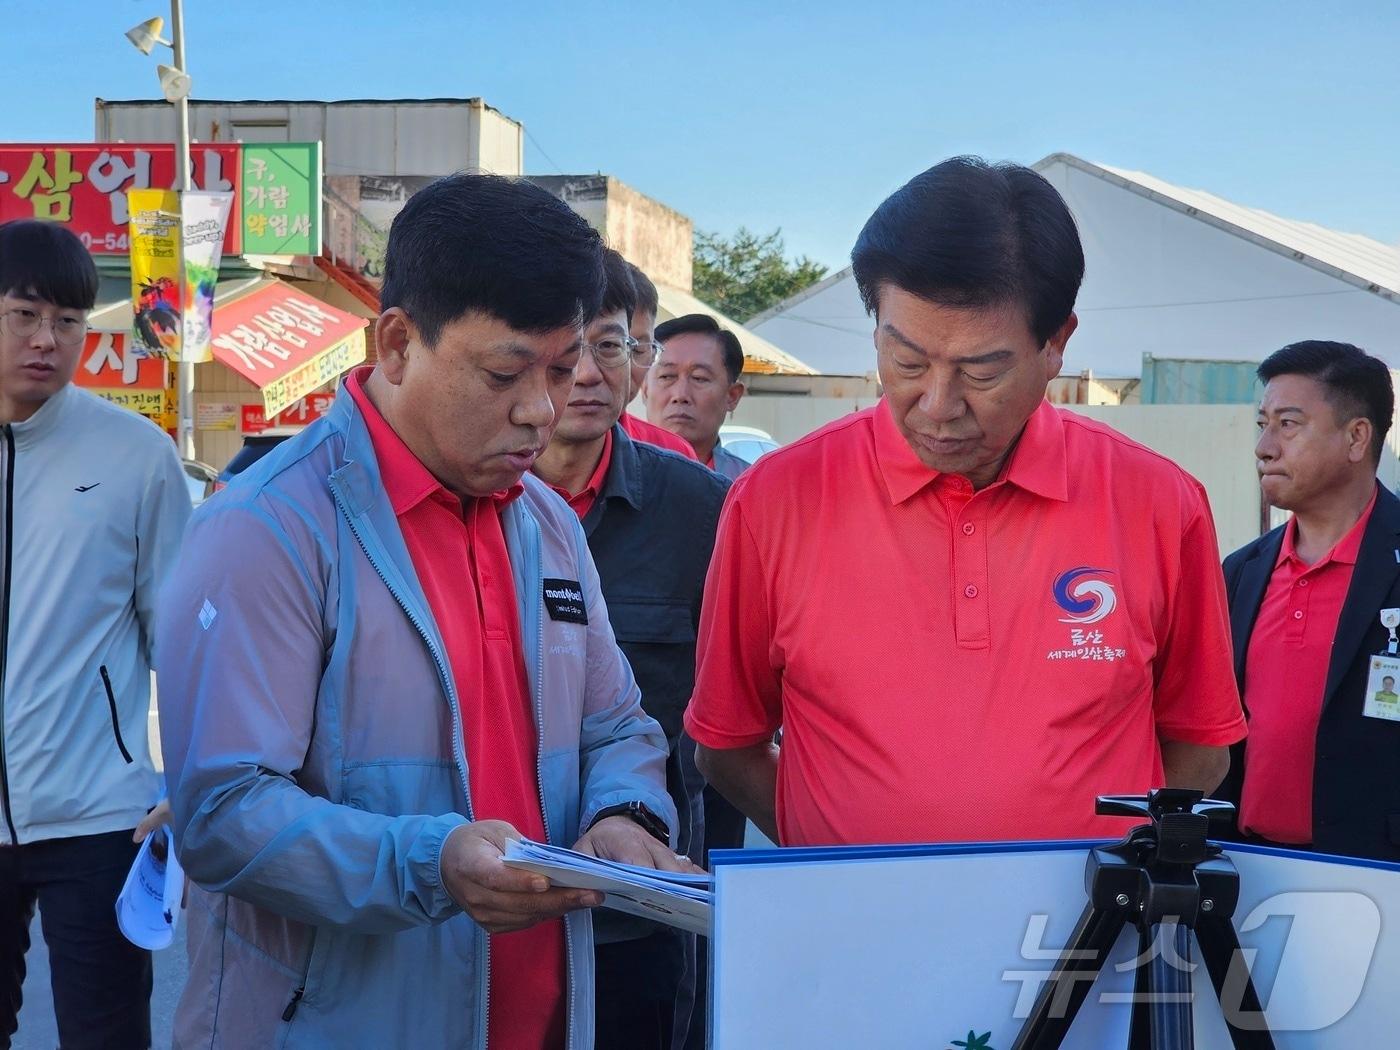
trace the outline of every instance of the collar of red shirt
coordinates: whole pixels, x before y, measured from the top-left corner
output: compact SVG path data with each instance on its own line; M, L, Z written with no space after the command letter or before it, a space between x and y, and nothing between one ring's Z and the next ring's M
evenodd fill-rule
M997 482L1008 482L1031 493L1063 502L1067 501L1067 463L1063 425L1058 413L1048 401L1042 401L1027 423ZM882 398L875 411L874 438L876 455L892 504L897 505L907 500L941 476L922 463L899 431L887 399Z
M1355 524L1334 546L1328 553L1309 566L1304 566L1296 554L1296 518L1290 518L1285 528L1283 539L1275 567L1291 559L1297 559L1300 569L1314 569L1329 563L1337 563L1355 565L1366 528L1376 504L1378 493L1377 489Z
M603 490L612 457L615 426L605 434L603 449L598 463L584 487L577 493L572 494L562 487L549 486L578 513L581 518L585 516Z
M382 483L396 517L403 515L427 498L431 497L460 509L461 501L428 470L387 422L369 397L363 385L375 366L365 365L354 369L345 379L345 389L354 400L365 421L378 462ZM518 482L509 488L490 495L498 510L517 498L523 490L523 484Z

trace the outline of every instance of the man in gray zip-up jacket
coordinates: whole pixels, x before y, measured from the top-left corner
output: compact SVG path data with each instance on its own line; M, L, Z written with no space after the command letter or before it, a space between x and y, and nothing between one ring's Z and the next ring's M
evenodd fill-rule
M158 659L164 697L162 728L179 853L193 882L189 911L190 978L175 1021L179 1047L592 1047L592 937L587 911L599 895L550 887L500 861L514 829L500 812L533 813L548 841L650 866L685 867L671 851L677 815L664 787L665 734L641 709L637 687L612 635L595 570L577 517L538 480L524 475L572 385L583 318L596 310L602 292L601 242L562 202L523 182L462 174L437 181L410 200L392 226L375 338L379 364L351 375L327 417L262 460L195 515L184 564L163 597ZM511 656L528 704L530 797L482 801L521 743L510 732L512 685L480 674L492 633L518 639ZM523 970L507 931L545 928L561 918L559 960ZM493 588L509 587L508 622L493 625ZM460 570L445 587L441 559L462 555ZM498 527L504 564L490 559L488 536ZM548 998L522 998L526 980ZM437 529L425 542L423 513Z
M114 903L137 850L136 841L155 824L146 818L158 790L148 746L150 663L157 589L175 558L191 503L173 441L145 419L72 386L98 281L94 264L75 234L54 223L27 221L0 225L0 598L0 997L0 1046L15 1032L31 922L37 902L49 955L59 1035L65 1047L143 1048L149 1045L150 954L125 941L116 925Z

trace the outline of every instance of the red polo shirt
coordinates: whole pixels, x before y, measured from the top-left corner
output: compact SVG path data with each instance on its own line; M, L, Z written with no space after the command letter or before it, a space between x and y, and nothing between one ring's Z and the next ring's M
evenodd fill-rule
M683 438L624 410L619 422L630 438L648 443L675 452L693 460L698 458L691 445Z
M1164 783L1159 738L1223 747L1243 737L1244 723L1235 686L1218 548L1203 489L1173 463L1097 423L1041 403L997 482L975 493L965 478L931 471L912 453L884 401L765 457L735 482L722 519L704 598L696 687L685 720L692 737L709 748L740 748L766 740L783 726L775 809L784 845L1053 839L1117 835L1125 823L1093 815L1096 794L1140 793Z
M475 819L507 820L524 836L543 842L545 837L536 772L536 731L524 662L513 575L499 514L522 490L521 485L465 504L430 473L383 418L362 387L373 366L363 366L349 376L345 385L366 420L386 493L395 512L418 579L446 649L459 704ZM562 921L553 920L517 933L490 935L489 1039L493 1050L554 1050L565 1045L565 947Z
M587 515L604 486L611 459L613 440L610 429L605 436L603 449L599 462L582 490L574 495L563 488L551 485L551 489L563 498L575 512L581 520Z
M1322 710L1332 647L1364 532L1377 499L1374 494L1358 521L1328 553L1309 566L1303 563L1296 551L1296 518L1287 523L1279 553L1251 633L1246 656L1245 706L1249 713L1249 730L1239 824L1243 830L1274 841L1299 845L1311 843L1313 836L1312 803L1316 737Z

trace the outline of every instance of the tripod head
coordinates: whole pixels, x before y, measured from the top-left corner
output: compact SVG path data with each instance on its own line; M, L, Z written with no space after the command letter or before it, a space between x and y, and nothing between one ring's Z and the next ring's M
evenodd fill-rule
M1151 831L1153 856L1149 860L1167 864L1196 864L1220 852L1218 848L1208 846L1207 839L1211 822L1227 825L1235 809L1231 803L1203 798L1203 792L1189 789L1161 788L1142 796L1116 795L1097 796L1095 812L1100 815L1147 818L1151 823L1133 831ZM1145 835L1139 837L1139 845L1146 845Z
M1149 822L1134 828L1120 843L1092 850L1085 878L1092 901L1102 907L1131 908L1134 924L1145 927L1172 917L1192 926L1200 912L1215 912L1222 917L1232 916L1238 895L1238 879L1220 847L1208 843L1211 822L1227 823L1235 807L1227 802L1203 798L1202 791L1162 788L1143 796L1098 796L1095 810L1099 815L1145 817Z

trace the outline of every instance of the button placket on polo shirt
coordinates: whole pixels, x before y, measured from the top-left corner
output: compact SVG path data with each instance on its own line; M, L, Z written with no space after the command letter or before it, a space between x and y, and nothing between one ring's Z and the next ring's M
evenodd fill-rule
M986 498L979 499L966 479L953 476L939 489L948 518L952 553L953 617L956 640L960 648L985 649L990 644L990 624L985 517Z

